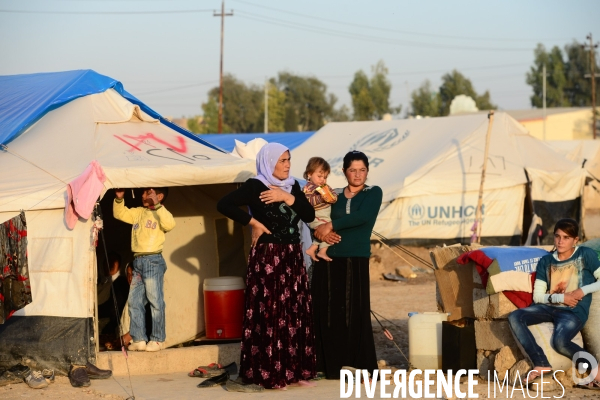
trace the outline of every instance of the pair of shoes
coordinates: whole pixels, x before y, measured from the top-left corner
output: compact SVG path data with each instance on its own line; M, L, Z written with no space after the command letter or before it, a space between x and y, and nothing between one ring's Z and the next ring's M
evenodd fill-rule
M44 377L40 371L32 371L30 370L29 374L26 375L24 379L30 388L37 389L46 388L49 384Z
M210 378L222 374L223 372L227 372L231 375L236 375L238 371L236 362L232 362L226 366L216 363L212 363L207 366L200 366L188 373L188 377Z
M128 345L128 350L131 351L146 351L146 349L147 345L145 341L133 341L132 343Z
M146 346L146 349L144 349L148 352L154 352L162 350L164 347L164 342L150 341L149 341Z
M89 377L86 371L86 366L72 366L69 375L69 381L73 387L87 387L91 385Z
M246 384L236 381L231 380L227 380L225 384L225 390L232 392L240 392L253 393L262 392L265 390L262 386L254 384Z
M45 369L41 371L42 375L48 383L54 383L55 379L55 375L54 370L49 369Z
M112 375L112 371L110 370L103 370L88 362L87 363L85 367L85 370L87 374L90 379L107 379L111 377Z
M205 380L196 386L199 388L216 387L214 386L224 385L229 379L229 372L225 372L221 374L210 378Z

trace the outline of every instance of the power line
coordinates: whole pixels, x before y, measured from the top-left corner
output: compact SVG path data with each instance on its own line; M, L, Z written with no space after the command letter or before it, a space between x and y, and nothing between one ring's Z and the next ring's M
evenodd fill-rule
M251 6L270 10L291 15L299 16L304 18L308 18L312 20L320 20L326 22L349 26L388 32L392 32L404 34L449 39L471 40L480 41L501 41L512 42L535 41L558 41L571 40L569 39L560 38L548 39L517 39L495 38L480 38L434 34L419 32L415 32L392 29L359 24L330 19L289 11L267 6L260 5L242 0L233 0L233 1Z
M169 14L196 13L213 12L213 9L181 10L146 11L40 11L18 10L12 10L0 9L0 13L36 14L54 14L77 15L131 15L154 14Z
M165 89L156 90L145 92L136 93L135 95L144 95L156 93L161 93L178 90L184 89L201 86L205 85L218 83L220 81L216 81L212 80L213 81L209 81L200 83L181 86Z
M448 49L452 49L478 51L524 51L531 52L532 48L498 48L461 46L402 40L385 38L383 37L363 35L314 26L275 18L271 18L256 14L238 10L241 18L247 19L274 25L316 33L371 42L383 44L400 45L425 48Z

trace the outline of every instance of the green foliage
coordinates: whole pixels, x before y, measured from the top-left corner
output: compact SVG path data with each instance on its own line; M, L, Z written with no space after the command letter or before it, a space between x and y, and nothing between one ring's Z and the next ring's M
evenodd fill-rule
M202 107L203 112L202 131L201 133L218 133L218 98L209 97L208 102L203 104ZM224 120L223 127L223 133L230 133L231 131L228 126Z
M372 67L372 76L370 80L362 70L356 72L354 78L349 87L354 113L354 119L360 121L380 119L387 113L399 113L402 107L394 108L390 107L389 97L391 90L391 84L387 77L388 71L383 61L379 61L376 65Z
M315 77L306 77L300 76L287 72L280 72L278 75L277 85L280 90L285 93L285 121L284 126L287 131L301 131L316 130L323 126L325 118L331 115L333 110L333 106L328 100L326 92L327 88L325 84Z
M198 116L190 117L187 121L187 127L189 131L199 134L204 133L203 130L203 126L201 125L201 121L202 117Z
M285 93L279 90L272 79L268 84L268 132L285 132L286 110L285 100L286 98ZM263 110L261 118L264 121L264 102L263 103Z
M534 63L527 75L526 80L533 90L533 94L530 99L532 106L539 108L543 107L543 77L542 73L544 63L548 75L546 79L546 107L578 107L591 106L591 83L589 78L585 78L585 74L590 73L589 51L583 49L580 43L574 41L573 43L566 45L563 53L559 47L555 46L548 52L542 44L538 44L534 52ZM600 70L596 65L596 71Z
M479 110L488 110L498 108L491 101L489 90L479 96L474 89L471 81L462 74L456 70L453 71L442 76L442 83L437 93L432 90L430 81L426 81L417 89L411 93L411 100L412 115L431 116L444 116L449 115L450 105L453 99L459 95L466 95L473 98Z
M440 98L438 94L433 91L430 80L426 80L420 87L411 93L411 107L412 111L411 115L418 116L416 115L435 117L440 116Z

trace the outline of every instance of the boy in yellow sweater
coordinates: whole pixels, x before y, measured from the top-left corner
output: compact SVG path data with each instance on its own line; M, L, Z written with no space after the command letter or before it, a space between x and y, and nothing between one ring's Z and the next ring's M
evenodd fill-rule
M127 208L124 203L124 190L120 189L115 190L116 197L113 205L113 213L115 218L132 225L131 248L134 253L133 274L128 301L130 321L130 333L133 341L127 348L133 351L158 351L163 348L166 335L165 328L165 306L163 290L164 274L167 268L162 253L166 233L175 227L175 222L173 216L162 204L166 199L168 192L167 188L145 189L142 196L143 207ZM145 305L148 301L151 305L152 325L152 330L149 342L145 327Z

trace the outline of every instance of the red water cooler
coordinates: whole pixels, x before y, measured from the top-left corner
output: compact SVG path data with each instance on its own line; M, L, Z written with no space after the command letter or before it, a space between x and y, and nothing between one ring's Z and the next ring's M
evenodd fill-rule
M236 339L242 337L242 326L245 300L244 295L245 284L243 278L239 277L218 277L205 279L203 284L204 298L204 307L206 331L206 337L209 339Z

